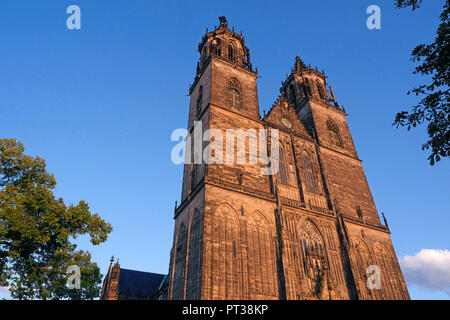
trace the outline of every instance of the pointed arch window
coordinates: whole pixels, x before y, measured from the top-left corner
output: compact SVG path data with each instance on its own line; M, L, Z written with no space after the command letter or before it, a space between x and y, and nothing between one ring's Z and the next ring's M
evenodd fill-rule
M263 294L266 296L274 296L272 297L278 296L276 274L276 267L273 248L270 239L272 238L271 229L267 221L260 212L256 211L248 215L247 222L245 229L247 236L246 265L245 265L249 286L248 291L252 297L256 294ZM237 254L239 259L239 245Z
M341 148L343 148L343 146L339 131L338 127L337 126L333 121L329 120L327 122L327 129L328 127L330 141L332 145Z
M380 293L383 299L391 299L393 300L408 299L407 295L405 295L405 291L403 290L402 281L399 276L401 272L398 268L398 265L387 248L378 241L374 246L374 257L377 262L377 266L379 267L382 274L381 281Z
M200 86L198 95L197 100L197 105L196 103L197 111L197 116L199 116L201 112L203 103L203 88L204 87Z
M198 164L191 163L191 190L193 190L196 186L198 182L198 173L199 175L198 168Z
M295 90L293 85L291 84L289 87L289 95L288 93L290 100L290 102L293 104L295 104L296 101L295 96Z
M215 55L220 56L221 56L222 51L221 53L221 51L220 40L216 40L214 51Z
M232 44L229 44L228 47L228 57L230 61L234 61L235 59L234 49Z
M305 94L305 97L311 95L311 89L310 84L308 78L305 78L304 81L303 85L303 89Z
M184 300L184 293L186 261L186 243L187 245L186 236L186 232L184 224L181 224L178 234L175 250L174 273L172 299L177 300Z
M357 206L356 208L356 212L359 219L362 219L363 218L363 214L362 210L360 206Z
M306 98L308 95L307 89L305 84L302 84L301 86L303 93L303 98Z
M215 300L221 299L230 300L237 299L242 296L242 287L240 286L241 276L238 270L242 270L241 261L239 258L240 248L240 225L237 213L228 205L222 203L214 212L212 218L214 222L211 230L212 234L220 235L220 241L216 242L206 241L206 251L212 254L211 259L219 266L227 266L219 272L215 270L210 269L207 275L211 282L211 287L206 289L205 296ZM233 242L236 251L233 251ZM236 252L236 258L233 257ZM216 287L213 291L212 287ZM203 298L203 291L201 295Z
M320 274L320 270L326 269L328 264L327 261L324 243L322 238L316 229L316 228L310 221L306 221L299 233L300 246L301 256L303 260L303 266L306 273L313 281L317 280L317 276Z
M239 83L236 79L232 79L230 82L229 88L228 90L230 103L233 108L240 109L241 105L241 101L240 87Z
M316 84L319 95L322 100L325 100L325 95L322 84L317 79Z
M199 299L200 289L200 270L201 242L202 218L200 211L196 207L190 226L189 239L188 262L187 271L188 273L186 279L187 279L186 288L186 299L192 300Z
M283 184L288 184L288 178L287 163L287 159L284 148L280 144L279 153L279 170L278 172L279 182Z
M316 188L314 180L314 177L310 160L308 156L309 155L304 154L302 158L304 174L306 185L308 192L316 192Z
M372 260L373 260L372 256L367 246L363 240L357 237L356 236L353 240L354 253L353 253L357 268L355 273L356 279L359 284L361 288L366 288L365 284L367 283L367 267L373 264ZM361 290L362 299L368 299L370 291L365 290Z

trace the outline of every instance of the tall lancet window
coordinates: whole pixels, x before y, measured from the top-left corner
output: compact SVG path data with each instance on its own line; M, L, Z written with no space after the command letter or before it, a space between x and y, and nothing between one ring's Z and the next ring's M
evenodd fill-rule
M288 92L288 96L290 100L291 103L294 104L296 103L295 94L295 90L293 85L290 85L289 88Z
M307 190L310 192L316 192L316 188L314 180L314 177L311 164L309 158L305 153L302 158L304 174Z
M330 140L331 144L337 147L342 148L343 148L343 146L342 141L340 136L338 127L337 126L333 121L329 120L327 122L327 126L329 133Z
M213 40L215 41L213 42L215 46L214 51L215 55L220 56L221 56L222 51L221 53L220 39L215 39L217 40Z
M311 94L311 90L310 83L307 77L306 79L305 77L304 81L303 86L305 93L306 96L310 96Z
M240 88L239 82L235 79L233 79L230 81L229 92L229 97L230 103L233 108L240 109L241 105L241 101Z
M179 229L176 245L175 251L174 272L172 299L175 300L183 300L184 298L185 277L186 257L186 246L187 242L186 236L186 232L184 224L182 223Z
M197 117L199 116L202 110L203 98L203 88L204 87L200 86L197 99Z
M228 45L228 57L230 61L234 61L235 60L234 49L232 45L230 45L232 44Z
M316 83L317 88L319 95L322 100L325 100L325 95L322 84L317 80Z
M312 283L316 282L317 283L323 275L323 271L327 269L328 265L324 243L322 238L314 225L310 221L306 221L302 227L299 231L300 247L300 251L303 262L303 267L305 271L307 276L312 280Z
M284 148L280 145L279 152L279 170L278 172L279 182L283 184L288 184L287 165L287 159Z

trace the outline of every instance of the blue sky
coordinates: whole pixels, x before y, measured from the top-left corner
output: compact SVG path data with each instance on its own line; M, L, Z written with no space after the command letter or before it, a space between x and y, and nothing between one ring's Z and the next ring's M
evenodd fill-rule
M260 109L267 110L279 94L280 82L291 69L296 53L307 63L325 70L339 103L345 106L351 131L378 209L386 213L398 258L413 256L422 249L450 249L448 200L450 175L449 161L445 160L430 168L420 146L427 138L423 127L410 132L391 126L397 111L408 108L418 100L405 94L409 89L425 80L412 74L415 63L410 62L410 51L419 43L433 41L443 1L428 1L416 12L394 9L393 0L309 1L265 2L261 1L171 1L125 0L103 1L74 0L42 1L3 0L0 15L0 138L17 138L25 144L27 154L43 156L58 182L55 193L69 203L86 200L92 209L113 225L114 230L106 243L93 248L83 237L79 242L81 248L90 250L105 274L111 255L119 257L122 267L167 274L173 229L173 208L181 193L182 168L171 163L171 131L187 126L188 87L193 81L198 54L196 48L207 26L210 30L219 23L217 16L227 15L229 26L243 32L254 63L262 77L258 82ZM411 296L417 299L449 299L446 293L424 289L408 282ZM68 30L66 8L73 3L81 7L82 30ZM366 9L371 3L381 7L381 30L368 30Z

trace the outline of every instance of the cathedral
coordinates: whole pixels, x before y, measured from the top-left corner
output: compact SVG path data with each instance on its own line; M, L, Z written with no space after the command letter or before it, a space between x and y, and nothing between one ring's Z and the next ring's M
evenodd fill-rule
M229 129L266 130L268 137L276 131L279 137L278 168L276 173L265 175L261 173L262 164L249 161L244 164L230 163L206 163L192 160L184 165L181 202L175 206L174 216L175 223L166 292L166 299L249 299L310 300L351 299L356 300L379 299L410 299L409 294L390 237L390 231L384 215L381 222L346 120L346 111L337 101L324 72L305 64L300 57L296 55L294 66L279 90L281 94L269 111L260 116L257 88L258 70L253 68L243 35L229 28L225 17L219 17L220 25L204 35L198 46L200 56L194 81L189 90L190 101L187 131L193 134L195 123L201 123L203 131L213 128L224 132Z

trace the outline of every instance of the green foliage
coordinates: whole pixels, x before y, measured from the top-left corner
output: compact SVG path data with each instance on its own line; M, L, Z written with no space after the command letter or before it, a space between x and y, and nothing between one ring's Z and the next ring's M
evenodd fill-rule
M443 158L450 156L450 94L449 89L450 67L450 26L449 19L450 7L449 0L445 0L443 11L440 16L441 22L437 30L437 34L434 42L428 45L424 44L418 45L412 52L412 61L422 63L415 68L414 74L428 75L431 79L431 83L422 85L412 89L407 93L423 97L418 104L413 106L411 111L402 111L397 114L393 124L397 126L406 126L408 130L423 123L428 123L427 130L429 138L422 146L422 150L427 150L431 148L431 153L428 158L432 166ZM411 6L413 11L421 6L422 0L396 0L396 7L403 8Z
M9 285L12 298L25 299L91 299L99 296L101 277L100 271L96 263L91 262L91 257L88 252L76 251L76 246L70 240L85 234L89 235L92 244L97 245L107 240L107 236L112 230L111 225L100 218L99 214L92 214L87 203L81 201L76 205L66 205L61 197L56 199L52 191L56 184L55 176L47 171L45 162L42 158L25 155L23 144L13 139L0 139L0 285ZM66 288L67 277L66 272L69 265L78 265L81 270L81 290Z
M422 3L422 0L396 0L396 4L397 8L404 8L410 6L411 6L413 11L418 8L419 8L421 3Z

